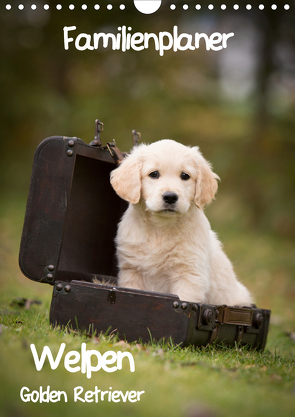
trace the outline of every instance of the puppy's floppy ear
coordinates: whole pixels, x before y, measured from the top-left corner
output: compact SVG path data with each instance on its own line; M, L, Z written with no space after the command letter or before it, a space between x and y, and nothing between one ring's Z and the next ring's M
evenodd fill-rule
M199 151L198 146L193 148L196 154L197 172L198 170L196 185L196 191L194 201L196 205L201 209L203 209L204 205L210 203L213 199L217 191L218 185L217 180L220 180L219 176L212 171L210 163L206 161Z
M141 194L141 164L137 154L132 153L124 159L118 168L117 168L111 172L111 177L110 181L113 188L120 197L125 200L132 204L135 204L139 202Z

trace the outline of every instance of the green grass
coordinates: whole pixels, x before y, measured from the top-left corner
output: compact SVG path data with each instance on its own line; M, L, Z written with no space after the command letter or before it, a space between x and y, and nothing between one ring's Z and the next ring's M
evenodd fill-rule
M213 346L201 348L190 347L182 349L172 343L157 343L152 341L147 345L119 343L115 336L96 335L91 337L84 334L51 327L49 323L49 313L52 287L32 282L22 276L17 263L18 249L25 204L21 203L2 207L0 225L0 285L0 416L72 416L90 415L111 416L228 416L261 416L276 417L295 416L295 343L288 334L295 331L294 291L295 269L293 254L295 246L292 242L271 236L259 234L246 228L238 230L220 225L216 220L217 216L212 210L210 216L239 275L255 295L258 306L272 309L272 318L267 345L264 352L257 352L236 346L231 349ZM80 351L82 342L87 343L87 349L95 349L101 352L124 350L130 351L134 357L136 369L132 374L125 363L121 371L110 373L101 370L93 374L91 379L80 373L70 373L64 369L63 361L56 370L51 370L47 361L40 372L36 371L30 347L34 343L39 354L47 344L55 357L63 341L66 345L65 353L73 350ZM73 402L73 388L81 385L85 391L94 390L95 386L102 390L120 390L124 393L129 390L145 391L139 402L114 403L106 401L95 403ZM68 396L68 402L48 403L22 402L19 395L21 387L27 386L31 391L49 386L54 390L64 390ZM32 304L29 309L11 303L17 297L40 300L42 304Z

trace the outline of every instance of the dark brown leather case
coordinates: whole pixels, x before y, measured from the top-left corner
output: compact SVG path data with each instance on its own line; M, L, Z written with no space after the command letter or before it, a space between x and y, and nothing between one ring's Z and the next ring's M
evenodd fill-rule
M151 340L172 339L175 344L201 346L215 342L231 346L238 343L262 350L266 343L270 315L270 311L256 308L206 305L179 300L176 295L155 293L116 287L117 266L114 241L118 223L128 204L118 197L111 187L109 179L111 171L116 167L117 161L122 155L112 142L103 147L98 134L95 139L89 146L79 138L54 136L46 139L36 149L19 256L20 267L25 276L33 280L53 285L53 293L50 314L50 322L55 325L69 326L74 329L85 329L91 332L114 332L128 341L139 341L146 342ZM94 276L107 284L92 283Z

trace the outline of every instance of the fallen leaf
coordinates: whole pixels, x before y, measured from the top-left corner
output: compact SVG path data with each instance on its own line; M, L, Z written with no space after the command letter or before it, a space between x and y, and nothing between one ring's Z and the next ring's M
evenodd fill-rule
M187 417L214 417L216 416L215 412L207 407L199 404L193 404L188 407L186 414Z
M164 350L162 349L157 349L154 353L153 351L153 356L158 356L163 357L164 355Z
M295 332L294 332L287 333L287 337L288 335L291 341L295 341Z
M281 381L282 379L282 377L281 376L276 374L272 374L270 377L271 380L274 381Z
M8 327L2 324L0 324L0 336L5 328L6 330L7 328Z
M120 341L114 344L114 346L119 346L129 348L132 346L123 340Z
M28 310L29 310L32 304L38 304L38 305L42 304L42 302L38 300L34 300L21 297L16 297L18 298L13 299L11 303L10 302L10 306L15 307L13 306L23 307Z
M134 345L136 346L133 346L133 350L134 349L142 350L142 345L137 343L137 344Z

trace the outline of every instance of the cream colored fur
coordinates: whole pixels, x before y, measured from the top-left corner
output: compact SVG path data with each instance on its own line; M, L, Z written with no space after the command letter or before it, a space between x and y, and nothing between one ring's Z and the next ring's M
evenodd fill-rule
M148 145L139 145L111 174L111 184L119 196L130 203L119 225L116 240L119 269L119 286L136 289L176 294L183 301L217 304L238 305L250 305L252 301L248 290L237 280L231 263L223 251L221 244L212 230L203 210L204 205L211 202L217 190L217 175L212 172L210 164L204 159L197 147L190 148L171 140L164 140ZM168 206L163 199L163 194L168 192L177 194L178 200L173 204ZM159 171L159 178L150 178L149 173ZM180 177L183 172L191 177L185 180ZM166 212L167 207L174 209Z

